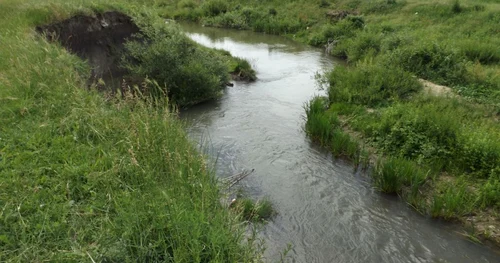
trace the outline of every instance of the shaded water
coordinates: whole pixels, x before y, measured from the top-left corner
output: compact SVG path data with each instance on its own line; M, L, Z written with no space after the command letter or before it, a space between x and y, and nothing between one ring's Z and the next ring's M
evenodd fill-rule
M184 29L192 39L206 46L228 50L234 55L250 60L257 72L259 79L253 83L236 82L234 87L229 88L221 100L200 105L185 111L180 115L189 123L189 133L193 140L208 142L210 156L217 160L217 175L229 176L242 170L256 168L255 172L240 183L254 198L269 197L279 214L263 228L261 235L266 242L266 260L278 261L281 253L290 243L292 248L289 254L292 262L500 262L499 255L485 247L471 243L458 234L453 226L421 216L396 198L377 193L362 173L356 173L350 164L332 159L330 155L310 142L303 131L304 115L303 105L315 94L320 94L316 87L314 77L315 73L331 67L340 62L324 55L322 51L279 37L247 32L208 28L192 25L183 25Z

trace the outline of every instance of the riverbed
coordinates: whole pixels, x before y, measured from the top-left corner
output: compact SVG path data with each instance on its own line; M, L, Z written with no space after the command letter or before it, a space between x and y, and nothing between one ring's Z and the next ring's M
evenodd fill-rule
M417 213L396 197L382 194L373 189L368 177L363 171L355 170L351 163L333 159L327 150L322 149L309 140L303 130L304 120L304 104L314 96L323 94L316 84L315 75L342 62L324 54L322 50L303 45L286 38L244 31L208 28L197 25L182 25L188 36L200 44L230 51L233 55L249 60L257 73L258 80L252 83L236 82L234 87L228 87L224 95L220 100L202 104L181 112L181 117L187 122L189 134L193 141L199 143L215 165L216 173L222 177L230 176L245 169L255 169L254 173L239 183L252 198L269 198L278 214L261 229L260 236L265 242L266 249L265 254L266 261L274 262L280 259L280 254L290 243L289 262L500 262L500 255L491 249L467 240L457 226L428 218Z

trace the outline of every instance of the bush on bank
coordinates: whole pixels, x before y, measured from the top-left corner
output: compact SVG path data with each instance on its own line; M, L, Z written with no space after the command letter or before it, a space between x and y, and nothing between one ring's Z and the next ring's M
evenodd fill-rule
M166 88L166 92L175 103L182 105L194 104L206 100L218 98L229 79L227 65L218 52L201 47L186 36L175 26L169 26L162 22L150 24L138 21L141 28L141 40L126 43L126 51L123 60L124 65L131 73L142 77L146 76L153 79Z

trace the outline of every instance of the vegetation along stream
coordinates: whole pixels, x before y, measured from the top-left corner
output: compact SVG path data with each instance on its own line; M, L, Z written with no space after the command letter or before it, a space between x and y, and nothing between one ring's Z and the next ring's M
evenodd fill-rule
M381 194L374 189L364 171L354 171L352 164L333 159L331 155L311 142L304 133L304 104L315 95L322 92L317 89L314 74L342 62L324 54L322 50L309 47L284 38L245 31L237 31L202 27L198 25L187 24L182 27L192 39L203 45L229 51L235 56L242 57L250 61L257 72L257 82L236 82L234 87L228 88L222 99L196 106L182 112L181 116L188 124L190 137L207 146L207 150L216 162L217 174L224 177L245 169L255 168L256 172L240 183L254 198L267 197L273 202L277 215L260 233L266 242L266 259L277 260L287 245L291 244L289 255L292 262L498 262L499 256L496 252L467 240L455 226L422 216L395 197Z

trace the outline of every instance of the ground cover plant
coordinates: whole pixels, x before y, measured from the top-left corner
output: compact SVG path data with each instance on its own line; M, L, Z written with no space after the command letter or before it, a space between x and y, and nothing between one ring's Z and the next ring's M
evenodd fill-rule
M150 12L141 6L149 1L96 1L85 3L78 1L7 1L0 1L0 146L0 262L39 262L44 261L67 262L253 262L259 259L258 252L235 221L235 216L222 206L216 180L201 156L188 140L182 126L170 108L167 97L152 96L153 92L141 94L140 88L117 97L107 97L93 89L87 89L90 67L82 59L66 51L62 46L50 43L34 31L36 26L63 20L77 14L91 15L109 10L117 10L134 17ZM163 83L144 79L140 87L150 91L164 89Z

